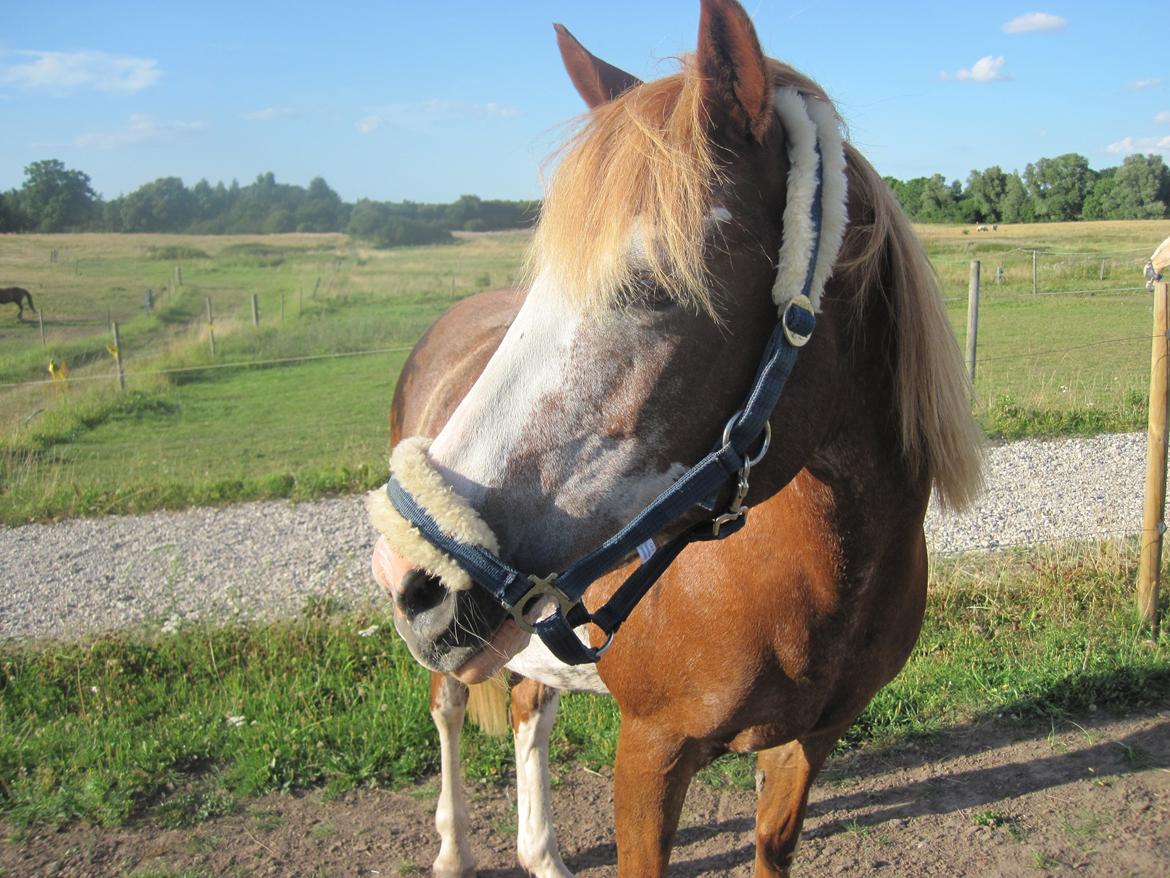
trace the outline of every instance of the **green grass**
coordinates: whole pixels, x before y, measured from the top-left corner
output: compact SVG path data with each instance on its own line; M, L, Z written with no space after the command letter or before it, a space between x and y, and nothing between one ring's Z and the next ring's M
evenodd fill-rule
M333 794L356 786L409 784L437 770L438 744L427 710L428 678L397 639L390 620L345 612L322 604L293 620L222 627L190 625L168 634L159 629L68 644L0 647L0 814L13 826L56 825L82 819L109 826L150 815L166 826L189 827L214 816L246 809L247 799L268 791L322 787ZM923 635L906 669L878 695L846 737L844 746L887 745L993 716L1036 726L1094 706L1121 712L1170 699L1170 638L1146 645L1132 611L1133 548L1106 545L1089 552L1038 552L945 561L936 571ZM551 745L555 772L574 762L595 767L612 763L619 716L613 701L595 696L565 696ZM472 783L495 783L511 774L511 742L469 730L464 740L465 769ZM707 783L751 787L752 768L747 757L726 757L703 773ZM374 622L379 630L361 635Z
M223 236L107 235L29 235L0 237L0 276L30 289L45 317L45 346L36 323L0 310L0 386L0 405L0 522L11 525L33 520L273 497L305 498L367 488L385 471L388 403L407 349L452 301L486 287L511 284L519 273L527 237L523 232L464 237L458 245L380 251L362 248L340 235ZM1170 231L1167 221L1016 226L979 234L957 227L919 226L918 231L939 275L953 326L964 333L969 260L983 263L983 289L974 410L991 437L1067 436L1140 429L1145 426L1151 316L1149 294L1136 291L1145 254ZM106 315L119 321L130 398L119 398ZM45 382L50 357L72 369L68 387ZM1031 249L1039 250L1040 290L1062 295L1031 295ZM209 353L205 311L207 298L213 300L216 355ZM251 325L251 294L259 298L260 328ZM156 309L142 313L143 293L154 289ZM994 282L999 264L1005 267L1004 284ZM173 286L176 268L182 269L183 286Z
M453 300L485 286L509 283L519 267L524 235L476 236L455 247L370 251L352 248L341 236L281 236L255 239L148 236L24 236L0 242L0 264L35 265L58 294L34 295L46 311L48 347L41 347L36 323L0 323L0 383L42 380L49 356L70 365L70 385L35 384L0 390L0 514L2 523L278 497L302 499L372 487L384 476L388 437L387 416L395 379L414 341ZM91 248L82 263L109 285L103 294L77 287L77 276L47 263L48 247L72 244ZM139 314L140 292L159 269L160 254L182 258L184 285L158 297L153 314ZM129 394L119 394L105 333L103 301L120 317ZM206 334L205 301L213 298L216 353L212 358ZM260 296L261 327L252 327L249 288ZM56 297L69 302L75 318L53 317Z
M1074 435L1145 429L1152 319L1150 295L1143 289L1142 268L1153 248L1170 232L1170 221L1106 222L1003 226L995 233L975 233L964 227L916 226L940 280L951 323L962 346L966 339L968 278L972 259L981 262L981 286L974 410L990 435L1001 438ZM1032 250L1037 251L1038 296L1032 293ZM1003 283L997 282L997 268L1004 269Z

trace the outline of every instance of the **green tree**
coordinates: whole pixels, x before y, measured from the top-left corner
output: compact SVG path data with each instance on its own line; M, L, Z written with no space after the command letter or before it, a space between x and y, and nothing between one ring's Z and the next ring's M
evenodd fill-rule
M345 227L347 210L339 195L331 189L323 178L315 177L310 182L307 192L296 213L296 227L298 231L311 232L326 232L339 231Z
M1025 186L1017 172L1011 172L1005 182L1004 193L1000 201L1001 215L1001 221L1011 223L1025 223L1034 221L1034 211Z
M42 232L57 232L84 228L93 216L99 199L91 187L89 176L80 171L69 169L59 160L50 159L32 163L25 168L25 180L19 194L20 211L29 228Z
M1085 202L1084 215L1085 219L1147 219L1167 216L1167 206L1170 202L1170 171L1161 157L1156 155L1132 155L1126 157L1117 169L1108 169L1100 174Z
M919 192L917 208L911 217L917 221L928 223L954 222L959 220L957 209L958 198L954 186L947 184L942 174L935 174L928 178L924 178Z
M22 226L16 213L17 199L17 194L14 189L6 193L0 193L0 233L21 231Z
M999 166L992 166L981 172L972 169L967 182L966 197L971 200L975 212L974 221L996 223L1003 220L1003 203L1009 179Z
M1071 152L1054 158L1043 158L1025 167L1024 182L1036 221L1057 222L1075 220L1081 217L1084 202L1094 178L1086 157Z
M165 177L146 184L122 199L121 217L123 230L131 232L177 232L186 231L195 217L195 198L178 177Z

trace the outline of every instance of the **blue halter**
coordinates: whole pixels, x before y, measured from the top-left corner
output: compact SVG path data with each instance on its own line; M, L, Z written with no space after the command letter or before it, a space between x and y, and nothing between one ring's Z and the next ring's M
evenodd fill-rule
M744 525L748 509L741 504L747 492L750 469L765 455L770 437L769 421L802 347L809 341L816 323L809 297L821 238L823 165L817 145L816 190L810 213L813 243L800 295L791 298L770 338L743 407L728 421L721 443L612 537L559 573L542 577L524 574L484 548L451 539L392 475L386 487L390 503L433 545L456 561L477 585L487 590L524 629L535 632L558 659L572 665L596 662L610 645L615 634L642 598L688 543L729 537ZM687 528L660 547L624 581L604 606L591 613L580 600L589 586L698 505L708 511L731 480L737 481L734 497L725 513ZM597 649L582 643L573 629L587 623L595 624L607 637ZM545 596L555 601L556 611L531 626L522 616Z

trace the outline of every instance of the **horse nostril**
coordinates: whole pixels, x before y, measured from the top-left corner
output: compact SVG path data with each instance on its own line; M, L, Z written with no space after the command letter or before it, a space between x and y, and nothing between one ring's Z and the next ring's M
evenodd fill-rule
M438 606L445 596L445 590L438 578L418 569L412 569L402 577L400 589L394 596L401 610L410 618Z

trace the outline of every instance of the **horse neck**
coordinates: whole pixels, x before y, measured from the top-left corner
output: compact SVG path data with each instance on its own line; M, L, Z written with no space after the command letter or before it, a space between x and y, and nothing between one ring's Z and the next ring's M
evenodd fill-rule
M834 397L821 440L809 457L805 468L833 491L837 513L850 518L848 530L869 535L884 533L897 540L904 529L896 524L919 529L931 494L930 474L921 466L914 466L902 451L899 403L893 364L895 337L892 315L882 295L868 296L864 302L854 303L834 294L865 295L866 291L853 288L847 275L832 287L821 322L827 326L834 369L833 379L824 389Z

